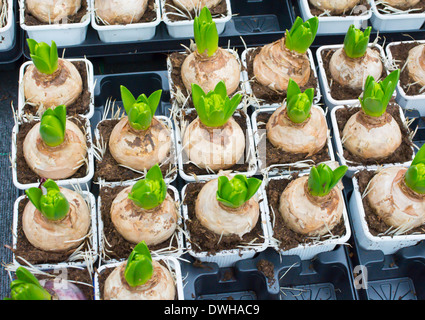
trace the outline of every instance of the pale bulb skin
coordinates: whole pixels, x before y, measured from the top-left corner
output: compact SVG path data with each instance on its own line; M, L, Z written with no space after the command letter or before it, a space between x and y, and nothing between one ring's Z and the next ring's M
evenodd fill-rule
M389 226L397 228L401 226L415 228L425 223L425 196L419 194L408 188L404 182L404 178L407 168L394 166L383 169L373 177L369 185L367 197L370 206L374 209L376 214Z
M134 287L129 286L124 277L124 272L127 262L125 261L115 268L105 281L104 290L104 300L174 300L176 293L176 287L172 276L169 270L158 262L152 259L152 263L154 270L151 279L146 283L140 286Z
M267 137L274 146L284 151L296 154L306 154L311 155L316 153L319 151L326 145L328 136L328 129L325 116L319 111L318 107L312 106L310 118L299 124L293 123L286 114L286 105L276 110L269 119L266 127Z
M218 185L218 179L213 179L203 186L196 200L195 207L196 217L204 227L217 234L225 236L230 235L237 235L241 237L245 234L250 232L256 226L259 216L259 205L254 196L240 207L236 209L229 208L220 203L216 198L216 196Z
M279 206L279 211L286 225L292 230L300 234L311 236L319 236L327 234L331 230L340 222L343 212L344 207L342 194L338 187L334 187L328 196L322 197L312 197L307 190L308 176L303 176L290 182L290 183L281 194Z
M342 138L344 141L343 146L354 155L358 156L364 159L384 158L392 154L401 145L402 139L401 131L399 125L389 113L384 113L384 115L379 118L373 119L362 112L364 111L359 111L349 118L343 130ZM368 122L368 119L372 121L376 121L376 124Z
M383 69L383 64L381 60L379 52L370 48L367 49L365 55L360 58L351 58L347 56L343 48L340 48L333 54L329 64L329 69L333 80L342 85L354 89L362 89L366 80L369 75L374 77L374 79L380 79Z
M302 54L287 49L284 43L284 39L281 39L270 44L264 46L254 59L253 68L254 76L259 83L276 91L282 92L287 90L289 79L291 78L301 87L307 84L310 77L311 69L310 62L306 53Z
M156 208L150 210L146 210L135 205L132 200L127 198L133 186L129 186L121 191L114 200L111 207L111 219L116 229L126 240L135 244L145 241L148 246L162 243L171 237L174 233L177 226L178 214L176 204L168 193L163 203Z
M148 0L95 0L94 5L97 16L110 25L121 24L129 24L138 22L144 14L147 8Z
M203 7L207 7L210 9L218 5L222 0L173 0L175 6L179 7L181 9L191 11L195 9L202 9Z
M83 90L83 85L81 76L77 69L70 61L59 58L57 71L51 75L46 75L39 72L33 64L28 66L25 71L23 79L23 85L24 95L27 102L42 106L46 109L49 108L54 108L59 105L71 106L81 94Z
M425 86L425 45L421 44L413 48L409 51L407 66L407 71L408 69L409 74L415 82L422 86Z
M235 56L226 50L219 47L212 57L208 57L207 55L201 54L196 50L187 56L181 67L181 74L182 80L188 92L191 92L192 83L199 85L205 93L207 93L214 90L216 86L220 81L224 81L226 85L227 93L229 96L236 92L239 86L240 80L240 65Z
M323 10L327 10L337 14L345 13L349 13L353 7L357 5L360 1L361 0L309 0L310 3L317 8Z
M31 169L42 178L57 180L65 179L73 176L84 163L87 153L87 144L85 135L76 124L68 120L66 122L65 138L63 143L56 147L49 147L43 141L39 132L40 128L40 122L35 125L27 134L23 143L23 151L26 162Z
M404 9L408 9L413 6L419 3L421 1L419 0L385 0L385 2L389 5L393 7L396 7Z
M77 13L81 6L81 0L26 0L25 4L28 11L30 13L35 17L42 22L47 23L57 23L66 18Z
M110 136L109 145L109 149L113 157L118 163L139 171L148 170L156 164L163 163L169 156L172 144L171 133L170 129L165 126L161 121L154 117L148 130L136 130L131 127L127 117L123 117L115 126Z
M214 171L231 168L243 157L245 149L245 136L243 131L237 122L231 117L225 125L221 127L215 128L205 127L198 117L192 121L186 129L183 136L183 144L184 150L189 160L193 162L198 166L205 169L208 168Z
M91 216L90 211L85 201L80 194L72 190L60 187L60 191L69 202L70 209L66 217L58 221L51 221L44 217L40 211L29 201L24 209L22 217L22 224L23 230L28 241L35 247L41 250L51 252L64 252L77 247L82 243L89 230L91 223Z

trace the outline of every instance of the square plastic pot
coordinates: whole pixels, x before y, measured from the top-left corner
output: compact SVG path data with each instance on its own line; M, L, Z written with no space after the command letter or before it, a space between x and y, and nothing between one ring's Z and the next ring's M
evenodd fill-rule
M89 110L84 116L89 119L93 116L94 112L94 77L93 64L89 60L84 58L85 59L66 59L67 61L74 62L83 62L86 64L87 80L87 87L90 94L90 101ZM33 65L33 61L27 61L21 65L19 72L19 81L18 104L18 115L22 115L26 100L24 91L23 80L26 68L31 65Z
M166 11L166 0L160 0L161 2L162 19L165 24L167 29L170 36L174 38L193 38L194 36L193 26L194 20L171 21L167 16ZM223 33L226 23L231 20L232 16L231 4L230 0L225 0L227 5L227 13L225 17L217 18L213 18L213 20L216 24L218 34Z
M89 231L90 233L89 239L92 262L94 264L99 256L98 239L97 210L96 212L96 200L94 196L91 192L87 191L82 191L81 194L86 201L90 211L91 219L91 227ZM13 230L12 237L12 247L15 251L17 247L18 236L19 206L20 202L24 200L28 196L22 195L15 201L14 206L12 230ZM54 265L66 264L70 266L79 267L84 267L88 266L92 269L93 265L88 265L88 261L82 260L76 261L65 261ZM48 269L51 264L48 263L44 264L34 264L39 268L44 268ZM16 256L13 252L13 263L23 263L18 261ZM73 190L79 190L69 187L67 188Z
M161 260L165 262L169 268L169 269L173 275L175 281L176 287L177 300L184 300L183 285L183 281L181 271L181 267L178 260L176 258L168 256L159 256L151 258L154 260L159 261ZM94 282L95 300L101 300L101 293L100 288L99 275L103 272L108 269L113 269L119 266L123 262L117 262L109 264L100 266L95 273Z
M301 260L309 260L313 258L320 253L332 251L338 245L343 245L347 243L351 236L351 232L348 215L344 198L343 195L341 198L344 202L342 219L343 219L346 232L342 237L338 238L325 240L319 243L300 244L300 245L294 248L287 250L283 250L279 248L277 241L273 238L273 234L272 213L269 206L268 201L266 196L264 200L264 207L268 218L267 223L268 232L270 237L270 246L274 248L279 254L283 256L294 255L300 257ZM271 177L270 180L292 180L292 175L284 175L277 177ZM300 173L299 177L309 174L308 172L303 172L305 173ZM280 214L279 212L275 212L275 214Z
M107 252L107 249L105 249L105 240L103 236L104 224L103 222L101 209L102 207L101 198L99 195L97 198L97 203L98 211L97 215L98 227L98 233L99 237L98 241L99 245L100 261L101 265L105 264L118 263L124 261L129 257L123 258L121 260L113 259L105 259L103 253ZM184 243L182 234L180 230L176 228L175 235L177 238L179 250L173 251L168 252L163 250L159 254L154 251L150 251L152 256L160 256L173 257L177 258L183 255ZM131 186L135 184L135 182L125 182L121 183L100 183L100 191L104 187L114 188L115 187L126 186ZM174 199L176 203L180 203L180 196L178 191L173 185L168 185L168 190L172 191ZM177 225L182 225L181 210L179 205Z
M273 176L285 174L289 174L294 171L304 171L309 170L312 166L318 164L310 164L302 162L289 164L278 164L270 166L263 165L263 159L265 159L266 154L260 154L261 148L259 147L261 143L265 143L266 138L265 134L261 139L259 132L257 119L258 115L262 113L266 113L271 114L277 110L277 107L265 107L265 106L259 109L258 109L253 112L251 120L253 128L254 142L257 152L258 168L264 173L266 172L268 176ZM331 161L335 161L331 138L329 133L327 140L328 153ZM319 111L326 117L325 113L322 108L315 105L311 106Z
M195 176L191 175L185 171L184 166L187 156L183 148L183 132L181 131L180 124L177 119L175 119L176 145L177 152L178 158L178 167L179 175L187 182L203 181L207 181L212 179L218 177L218 173L212 174L203 174ZM245 154L243 156L245 160L249 160L249 170L245 172L231 172L230 175L242 174L249 177L255 175L257 171L257 162L255 150L254 141L251 123L249 116L245 115L246 117L247 132L244 133L246 142ZM196 109L190 109L186 111L186 115L190 115L192 112L196 112Z
M425 234L399 235L374 236L370 232L366 220L362 199L362 195L360 194L358 181L356 177L352 178L354 190L349 201L350 214L352 221L354 234L360 247L367 250L381 250L386 255L392 254L402 248L415 245L420 241L425 240ZM375 169L368 169L368 171L375 171Z
M319 16L319 27L317 33L318 35L333 34L345 34L353 23L356 28L362 28L365 24L367 27L367 22L372 16L372 11L365 8L358 8L361 13L360 15L334 16ZM315 16L311 12L309 2L308 0L298 0L301 16L305 22L307 20ZM362 13L360 10L362 9L364 9Z
M252 48L249 48L243 51L241 55L241 59L243 67L242 76L243 74L243 89L245 92L245 94L249 96L253 94L247 69L247 54L251 51L255 51L256 47ZM315 78L318 79L318 77L312 53L309 48L306 53L310 62L310 65ZM313 102L315 104L319 103L321 96L320 85L319 87L319 80L315 89L315 96ZM265 102L263 103L252 103L251 101L251 105L256 108L263 107L268 107L271 105ZM274 104L271 106L277 106L280 104Z
M7 0L7 10L6 17L7 21L6 25L0 28L0 54L2 50L3 51L10 50L13 45L15 37L16 32L15 29L16 28L14 11L13 6L13 0Z
M344 105L353 105L359 102L358 98L345 100L340 100L334 99L331 95L331 91L328 79L327 78L322 57L322 52L328 49L332 49L336 50L341 48L344 46L341 44L339 45L332 45L322 46L317 49L316 53L316 57L318 62L319 74L319 80L324 100L327 107L331 110L337 106ZM381 58L384 62L386 58L385 53L383 49L380 45L370 43L369 46L371 48L375 48L379 49ZM386 69L385 62L383 64L384 71Z
M88 27L90 23L90 13L92 9L90 4L90 0L87 0L87 12L86 14L79 23L56 24L44 25L37 25L31 26L25 24L25 0L19 0L20 14L20 27L27 32L29 38L31 38L39 42L44 42L50 44L53 40L58 47L62 47L78 45L85 41Z
M94 158L93 153L91 128L90 121L86 119L85 129L85 133L87 138L87 149L88 171L85 177L77 178L71 178L59 180L55 180L58 186L66 187L70 187L78 185L84 190L89 190L94 173ZM19 183L17 175L17 136L19 132L19 128L22 123L29 121L25 118L18 121L13 128L12 133L11 159L12 165L12 175L13 185L20 190L24 190L28 189L32 187L38 187L40 183L40 178L32 183Z
M378 30L381 32L389 32L406 31L419 30L425 22L425 13L393 14L383 14L379 12L376 5L375 0L370 0L371 8L372 12L371 23L374 29Z
M408 95L401 86L399 81L397 85L396 90L397 94L396 99L397 103L404 109L417 109L423 118L425 115L425 92L419 95ZM417 42L419 46L419 44L425 44L425 40L415 40L417 41L412 41L392 42L387 45L385 50L386 50L387 57L389 61L392 61L393 59L391 51L391 47L399 45L405 43L412 43Z
M173 127L173 123L168 117L156 115L155 117L168 127L171 131L172 147L172 151L174 155L173 159L174 163L173 167L177 167L178 162L178 158L177 156L178 150L175 130ZM103 119L97 123L94 133L95 137L95 140L100 141L100 133L98 127L102 122L106 121L110 121L112 119ZM164 177L164 181L169 184L176 180L177 176L177 170L174 170L169 177ZM113 184L127 182L125 181L103 181L102 183L108 184L113 183ZM127 181L128 182L135 182L143 177ZM109 148L109 145L106 146Z
M367 169L370 170L376 170L381 166L375 165L369 165L365 166L361 165L353 165L343 157L344 152L344 148L341 141L341 137L339 132L336 115L337 110L345 107L343 106L338 106L331 110L331 120L333 131L333 137L334 143L336 147L336 154L338 155L340 164L348 166L348 169L346 175L347 177L351 177L359 170ZM412 146L413 153L412 154L412 159L404 163L385 164L388 165L394 165L409 166L413 160L415 153ZM406 122L402 107L399 107L401 120L404 124Z
M264 243L255 248L245 248L241 246L233 249L219 251L214 254L204 251L199 252L193 250L193 247L190 241L190 233L185 222L189 220L189 214L187 206L184 203L185 195L188 184L186 184L182 189L181 193L182 203L182 213L185 224L184 226L186 230L185 239L185 246L189 254L196 259L202 262L209 263L216 263L219 268L231 267L234 266L237 261L253 258L256 254L265 251L269 246L269 238L268 229L265 222L268 220L264 204L266 197L262 186L258 189L257 194L253 196L257 198L260 211L259 221L260 221L264 237Z
M98 34L101 41L104 42L109 43L141 41L152 39L155 35L157 26L159 25L161 21L160 0L155 0L156 8L156 13L157 17L155 21L140 23L133 23L125 25L102 25L97 23L95 10L91 10L91 24L92 28L96 30ZM92 9L94 6L94 0L90 0Z

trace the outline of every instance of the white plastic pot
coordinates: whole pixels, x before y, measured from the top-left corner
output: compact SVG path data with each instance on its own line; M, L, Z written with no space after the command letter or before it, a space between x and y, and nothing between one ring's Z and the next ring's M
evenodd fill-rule
M194 20L171 21L167 16L166 9L165 4L166 6L166 0L161 0L161 4L162 18L163 21L166 25L169 35L174 38L194 38L193 24ZM216 24L218 34L223 33L226 23L232 19L232 13L230 0L225 0L227 5L227 13L225 17L219 18L213 18L213 20Z
M171 135L172 143L171 150L174 154L174 158L173 161L174 166L172 167L177 167L178 158L177 155L178 150L176 145L176 141L175 130L173 127L173 123L172 122L168 117L164 116L154 116L159 120L171 130ZM164 181L168 184L172 183L177 177L177 172L175 169L171 174L170 176L164 177ZM106 119L102 120L97 124L94 132L95 138L98 142L100 139L100 133L98 129L98 127L102 122L106 121L110 121L112 119ZM106 184L115 183L122 183L126 181L109 181L107 182L102 182ZM133 182L137 180L142 179L142 177L137 179L129 181L127 182ZM109 148L109 146L106 147Z
M101 208L101 198L102 197L98 196L97 201L98 212L97 216L98 226L99 243L100 263L103 264L107 264L121 262L127 258L124 258L120 260L114 259L105 259L104 254L109 250L105 248L105 240L103 236L104 225L103 222ZM178 247L178 251L163 251L162 249L160 253L156 253L155 251L151 251L151 256L163 256L179 258L183 253L184 244L183 240L183 236L180 230L177 228L175 232L175 236L177 237ZM106 183L104 182L100 184L100 191L104 187L114 188L115 187L126 186L130 186L135 184L135 182L111 183ZM173 185L168 185L168 190L171 190L173 194L176 203L180 203L180 196L178 191ZM179 205L177 226L182 224L181 210Z
M98 243L98 231L96 207L96 202L95 198L91 192L87 191L82 191L81 194L86 201L89 207L91 218L91 227L88 234L90 247L90 252L87 252L87 256L91 256L91 259L84 260L80 260L72 261L72 256L66 261L60 263L66 264L70 266L79 267L87 267L85 266L93 267L87 263L91 261L93 265L99 256ZM17 248L18 234L19 210L19 203L28 197L26 195L22 195L14 202L13 223L12 228L13 232L12 247L14 250ZM48 269L51 264L38 264L37 267L42 268ZM19 262L17 258L13 252L13 262L22 264L22 261ZM67 188L73 190L78 190L71 187Z
M264 204L266 198L262 185L259 189L254 197L257 197L260 210L260 214L259 221L260 221L264 236L264 243L255 248L247 248L239 247L229 250L224 250L211 254L207 252L203 252L195 251L190 241L190 233L187 228L186 223L189 219L188 209L184 202L185 195L188 184L186 184L181 191L182 196L182 211L185 224L186 233L185 240L185 245L188 252L191 256L202 262L211 263L217 263L220 268L231 267L238 261L253 258L256 254L265 250L269 247L269 236L267 226L266 228L267 215Z
M161 14L159 0L155 0L156 8L156 13L157 17L154 21L141 23L135 23L124 25L102 25L97 23L96 18L96 14L94 10L91 11L91 25L98 33L99 37L102 42L113 43L119 42L123 42L142 41L152 39L155 35L157 26L161 23ZM92 9L94 6L94 0L90 0Z
M244 68L242 72L243 78L243 89L246 95L252 95L252 90L248 73L247 68L247 54L251 51L253 51L257 48L249 48L243 51L241 57L242 64ZM307 51L308 60L309 58L311 68L315 78L318 79L318 77L313 57L312 53L309 48ZM319 83L317 80L317 86L315 90L314 104L318 104L321 98L321 93ZM266 102L253 103L253 102L250 104L256 108L263 107L267 107L271 105ZM281 104L274 104L271 106L277 106Z
M15 21L15 17L13 7L13 0L7 0L7 14L6 12L7 17L7 21L6 25L0 28L0 52L3 51L10 50L14 42L15 36L15 30L16 26ZM1 7L0 10L1 12Z
M173 106L180 108L184 107L188 107L180 104L176 102L177 93L175 92L171 75L173 70L173 67L171 61L169 57L167 57L167 65L168 79L170 91L171 98L173 99ZM236 51L231 49L226 49L226 50L234 55L239 63L240 65L240 60L238 55ZM241 70L240 79L240 85L243 86L244 80L244 76L242 71ZM185 54L185 52L181 52L181 54ZM185 94L187 93L182 93Z
M360 15L334 16L319 16L319 25L317 33L318 35L331 34L344 34L348 31L349 27L353 24L358 29L367 26L367 22L372 16L372 11L365 8L359 8ZM298 0L299 4L301 15L304 21L305 21L314 17L310 9L309 0ZM360 9L365 9L361 11Z
M425 22L425 13L419 13L397 14L384 14L379 12L376 5L375 0L370 0L371 7L372 11L371 23L374 29L378 30L381 32L409 31L414 30L419 30Z
M301 244L294 248L288 250L284 250L280 249L276 239L273 238L273 228L272 217L273 211L271 211L268 202L267 197L265 197L264 206L266 213L269 218L267 221L267 225L268 231L270 238L270 246L274 248L279 254L285 256L290 255L294 255L299 256L301 260L309 260L313 258L320 253L332 251L337 245L342 245L346 244L349 239L351 235L351 231L345 201L343 196L342 199L344 201L344 205L342 218L344 222L345 230L345 234L339 238L329 239L316 243ZM285 175L283 176L275 177L271 177L270 180L291 180L293 176L289 175ZM299 174L303 176L308 174L308 172ZM273 214L280 214L278 211Z
M419 95L408 95L401 86L399 81L397 85L396 90L397 94L396 99L397 103L404 109L417 109L423 118L425 115L425 92ZM392 61L393 59L391 51L391 47L399 45L405 43L412 43L416 42L419 44L424 44L425 40L419 40L415 41L411 41L393 42L388 44L386 48L386 52L388 60Z
M259 114L263 113L267 113L271 115L275 110L276 112L277 107L262 107L262 108L255 110L252 115L252 120L251 120L253 128L254 141L258 155L257 153L258 167L263 173L266 172L268 176L273 176L285 174L287 175L292 171L297 170L302 171L309 170L312 166L318 164L299 162L300 163L285 164L281 164L265 167L265 163L264 166L262 159L265 159L266 155L261 153L262 148L258 146L263 143L265 144L266 140L266 135L262 136L258 131L258 125L257 118ZM327 140L328 153L330 157L330 161L335 161L335 159L330 135L329 133ZM311 107L318 109L325 117L325 113L322 108L317 106L316 104Z
M392 254L402 248L415 245L420 241L425 240L425 234L399 235L395 235L375 236L370 233L365 216L365 213L362 200L362 196L360 193L357 177L352 178L354 189L352 195L349 201L350 213L353 225L354 234L360 246L366 250L381 250L386 255ZM368 169L368 171L376 171L372 170Z
M205 181L218 177L218 173L214 174L206 174L194 176L189 174L184 171L184 164L188 161L187 156L183 148L183 132L181 131L180 124L176 118L175 120L176 142L176 146L178 157L178 166L179 174L186 182ZM251 122L248 116L246 117L247 132L245 132L246 146L246 151L244 155L244 160L250 159L249 166L249 170L246 172L231 172L230 175L242 174L249 177L255 175L257 171L257 163L252 129ZM187 115L193 113L191 112L196 112L196 109L190 109L186 111Z
M369 165L365 166L361 165L352 165L350 161L347 161L344 157L344 148L341 141L341 137L339 132L336 115L337 110L345 107L343 106L338 106L331 110L331 120L333 131L333 137L334 143L336 147L336 154L338 155L340 164L348 166L348 170L346 174L347 177L351 177L359 170L367 169L370 170L376 170L381 166L375 165ZM404 163L399 163L389 164L392 165L409 166L413 160L415 153L412 146L412 159ZM403 109L399 107L400 112L400 116L402 123L406 123L404 114ZM361 108L358 106L351 106L354 108Z
M89 60L84 58L85 59L66 59L67 61L74 62L83 62L86 64L87 80L87 88L90 95L90 102L89 109L88 113L82 115L89 119L93 116L94 112L94 77L93 64ZM19 81L18 104L18 114L22 116L25 103L25 96L23 83L23 79L25 71L28 66L33 65L33 61L27 61L21 65L19 72Z
M318 62L319 74L319 80L325 103L327 107L331 110L337 106L344 105L353 105L359 102L358 98L351 99L345 100L340 100L334 99L331 95L331 91L328 79L327 78L322 57L322 52L329 49L337 51L336 50L341 48L344 46L342 44L338 45L333 45L323 46L319 47L316 53L316 57ZM379 49L381 58L383 62L383 67L385 71L387 69L384 61L385 61L386 57L383 48L379 45L370 43L368 47Z
M78 45L85 41L88 27L90 23L90 13L92 10L89 0L87 3L87 12L86 14L79 23L58 24L42 25L30 26L25 24L25 0L19 0L20 14L20 27L27 32L29 38L36 40L38 42L45 42L49 44L54 41L58 47L63 47L75 45Z
M60 180L55 181L59 186L66 187L70 187L78 185L84 190L89 190L94 173L94 160L92 143L91 127L90 122L87 118L85 126L86 130L85 132L87 139L87 153L88 171L85 177L77 178L71 178ZM18 122L13 128L12 133L11 159L12 165L12 179L15 186L17 188L20 190L24 190L28 189L32 187L38 187L41 181L35 181L32 183L23 184L18 181L17 172L17 137L19 130L19 128L22 122ZM30 120L24 118L19 121L28 122Z
M157 256L152 259L158 261L162 260L166 263L173 276L175 281L176 287L177 300L184 300L183 282L182 277L181 271L181 267L177 259L173 257L167 256ZM100 286L99 275L107 269L113 269L119 266L123 262L116 262L107 265L103 265L98 268L97 272L95 272L94 282L95 300L102 300L101 297L102 295L100 290Z

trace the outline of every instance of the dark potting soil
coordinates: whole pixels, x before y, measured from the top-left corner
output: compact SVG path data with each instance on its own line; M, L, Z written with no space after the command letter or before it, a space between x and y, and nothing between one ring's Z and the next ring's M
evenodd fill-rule
M98 124L99 135L103 140L103 141L106 146L106 150L103 156L102 161L95 160L95 169L94 180L98 181L99 178L104 180L107 182L117 182L131 180L141 178L145 175L136 172L130 169L120 166L109 151L109 144L110 136L114 127L121 120L104 120ZM168 172L170 169L170 165L173 166L171 163L169 164L165 164L161 166L161 170L164 178ZM172 146L173 151L174 146Z
M127 241L116 229L111 219L110 212L112 204L119 192L120 192L127 187L122 186L118 187L104 187L100 188L99 196L101 201L101 216L103 223L103 233L101 236L105 238L104 245L105 253L109 259L126 259L134 248L135 244ZM169 239L155 246L148 246L151 251L169 247L170 239ZM177 249L178 245L176 239L173 239L172 246L173 244L173 249ZM168 190L169 195L174 199L174 195L172 191Z
M390 227L376 214L376 210L372 208L369 203L368 197L364 197L362 200L365 214L366 221L370 232L373 236L377 236L387 231ZM369 170L362 170L354 174L358 181L359 189L360 194L362 195L366 189L370 181L377 173L377 171ZM406 235L417 233L425 233L424 225L422 225L403 234Z
M407 66L405 68L405 64L409 54L409 51L415 47L422 44L415 42L411 43L402 43L398 45L391 46L390 49L393 59L396 64L401 71L399 83L406 95L412 96L416 95L425 94L425 92L420 92L422 86L419 84L412 84L416 82L410 77Z
M25 207L30 200L26 197L19 203L18 210L17 242L14 252L17 261L21 263L25 263L25 261L21 261L20 257L24 259L28 262L32 264L53 264L57 263L64 262L68 259L75 250L75 248L65 252L50 252L44 251L33 246L27 239L25 235L24 231L22 227L22 217ZM91 239L84 239L84 245L81 250L82 252L91 250L90 245Z
M235 250L240 245L241 245L253 242L253 243L260 244L264 242L264 234L261 226L262 224L261 217L259 217L258 221L254 228L248 233L243 236L242 239L237 235L219 236L202 225L197 218L195 212L195 205L198 195L205 183L206 182L200 182L198 183L189 183L186 188L183 204L187 206L188 218L185 222L186 222L187 231L190 235L190 241L192 245L192 250L195 252L206 252L210 255L214 255L219 252L225 250Z
M81 2L81 6L77 13L73 15L68 16L66 20L64 21L60 21L54 24L75 23L80 23L83 17L86 15L88 8L87 0L82 0ZM25 23L27 26L48 25L48 23L43 22L39 20L30 13L28 12L27 7L25 4L25 12L24 10L25 18Z
M332 13L331 16L339 16L343 17L350 16L358 16L364 13L365 11L370 9L371 7L367 0L361 0L355 7L351 9L347 12L342 12L344 13L338 14ZM310 11L313 16L319 16L324 13L324 10L317 8L310 3L310 1L308 1L308 6L309 4ZM326 14L325 17L327 16Z
M296 162L309 159L314 161L314 165L322 162L331 160L329 153L328 145L327 144L317 153L313 155L309 156L306 153L302 154L297 154L286 152L281 149L274 146L269 140L265 134L262 139L266 139L266 168L272 165L281 164L285 164L296 163ZM257 122L265 123L257 125L259 130L266 130L266 125L270 118L272 114L271 112L260 112L257 117ZM263 161L264 159L264 154L259 154ZM289 171L294 168L288 167Z
M67 116L76 115L84 115L89 112L90 106L91 97L88 86L88 77L86 63L82 61L73 61L72 63L77 69L81 76L82 80L83 88L82 92L75 102L67 107ZM31 104L25 104L23 108L23 113L29 114L36 115L38 110L39 106L29 105Z
M157 18L156 7L155 0L148 0L148 4L145 12L141 18L137 21L136 21L131 24L142 23L152 22L155 21ZM95 22L99 25L105 25L100 19Z
M33 121L27 122L20 124L19 129L16 140L16 146L17 152L16 157L16 161L17 179L19 183L24 184L35 183L40 181L41 177L31 170L26 161L24 156L23 149L23 143L27 134L32 128L35 125L40 121L34 119ZM82 117L71 117L66 119L71 121L77 125L84 134L86 131L85 126L82 124L89 120ZM86 163L84 163L73 176L69 177L68 179L85 177L87 174L88 168ZM90 146L91 141L87 140L87 147L91 147ZM82 123L79 119L81 119Z
M408 14L414 14L423 13L425 10L425 0L421 0L420 2L410 8L411 9L419 9ZM382 4L377 4L377 7L378 11L382 14L386 14L381 11L382 10L386 7ZM397 8L397 6L394 7L398 9L407 10L402 8Z
M183 63L186 58L189 54L187 51L183 53L181 52L173 52L168 56L170 60L172 68L171 74L172 86L172 90L175 92L181 91L188 99L187 100L186 107L190 108L194 108L194 107L191 95L188 93L181 76L181 67ZM241 91L241 85L240 83L235 93ZM171 101L175 100L172 96Z
M267 260L263 259L261 259L257 264L256 266L259 271L263 273L266 277L269 285L273 285L275 283L274 270L274 264L271 262Z
M349 87L340 84L336 81L332 81L332 77L329 66L333 53L338 49L326 49L321 52L322 56L323 63L323 67L325 71L328 84L330 88L330 92L329 93L334 100L350 100L359 98L363 91L362 89L353 89ZM385 78L387 74L384 66L381 75L381 79ZM379 52L379 49L373 48L375 50Z
M249 152L249 147L250 146L246 145L243 157L243 163L239 163L240 161L230 168L225 170L230 170L234 172L246 172L250 169L249 166L248 159L244 159L248 156L247 155L251 156ZM204 169L202 169L191 163L184 163L183 166L184 173L189 176L193 174L198 175L196 176L203 175L207 175L212 174ZM247 136L247 129L248 131L246 120L246 114L241 110L236 110L233 116L234 120L238 123L244 133L245 137ZM197 114L195 110L190 113L186 114L184 112L183 116L188 125L197 118ZM181 155L187 158L186 154ZM183 144L183 135L181 138ZM184 149L182 152L185 153Z
M253 50L248 51L246 57L247 71L248 75L248 79L250 79L250 85L254 96L258 99L265 100L260 104L268 104L281 103L286 97L286 91L282 92L279 92L261 84L255 77L253 69L254 58L258 55L262 47L258 47ZM314 75L313 68L310 73L310 77L306 85L305 85L300 88L303 92L309 88L314 88L316 94L318 82L317 78Z
M186 17L185 17L173 14L174 13L178 13L178 11L172 6L176 7L173 0L166 0L165 3L164 9L165 9L163 14L166 15L169 20L173 22L176 21L193 20ZM222 0L221 2L214 7L213 7L209 9L213 18L218 18L226 16L228 12L226 0ZM191 17L195 17L195 12L193 9L190 13ZM180 10L186 14L187 14L187 10L183 10L179 8L179 10Z
M94 300L94 293L93 282L87 269L72 268L60 269L60 273L53 271L55 270L50 271L46 271L46 273L53 275L56 277L71 281L79 288L86 298L88 300ZM49 280L53 281L55 278L44 275L35 275L38 280Z
M394 153L387 157L379 159L362 159L361 157L353 155L353 154L344 148L344 152L343 157L351 162L360 164L364 166L367 165L377 165L399 163L403 163L411 160L413 154L412 145L413 145L409 135L410 130L405 127L400 117L400 107L392 100L387 107L387 111L395 120L398 124L400 128L402 136L402 141L400 146L396 149ZM360 107L346 106L345 107L337 110L335 114L338 126L340 137L342 137L342 133L345 126L350 117L360 110Z
M283 192L292 180L298 178L298 174L294 173L291 180L284 179L278 180L269 180L266 190L267 197L269 206L274 210L270 210L271 220L273 223L273 215L275 223L273 229L273 238L274 238L280 241L279 249L288 250L297 247L302 244L308 244L313 242L313 240L307 236L298 233L287 227L279 211L280 197ZM331 230L333 235L342 237L346 232L343 217L341 221ZM322 235L321 240L326 240Z

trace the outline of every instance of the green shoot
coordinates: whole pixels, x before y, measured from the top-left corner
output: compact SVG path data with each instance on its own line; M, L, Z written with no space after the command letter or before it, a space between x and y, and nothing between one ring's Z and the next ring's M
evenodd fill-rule
M51 300L52 298L48 291L42 287L36 277L30 272L25 268L20 266L17 269L15 273L17 278L13 281L12 281L10 286L11 290L11 294L10 298L5 298L5 300Z
M62 144L65 138L66 122L66 108L63 104L53 109L47 109L43 114L41 120L39 132L41 137L45 144L51 147L55 147Z
M405 182L408 187L412 190L420 194L425 194L425 146L422 146L416 155L405 175Z
M328 165L324 164L320 164L316 167L312 167L309 175L308 182L308 189L311 195L317 197L322 197L328 195L331 191L343 177L348 169L348 166L341 166L333 171Z
M126 267L124 273L124 277L128 284L132 287L136 287L145 284L152 277L153 273L152 257L146 244L143 240L135 247L129 256Z
M208 56L212 56L217 51L219 38L215 22L212 19L211 12L207 7L203 7L200 13L199 17L195 17L194 22L194 36L197 48L198 53L202 55L206 52Z
M285 44L286 48L292 51L295 51L301 54L305 53L312 44L313 43L317 33L319 23L319 19L316 17L311 18L305 22L299 17L297 17L290 31L286 30L285 37Z
M366 52L369 43L369 39L372 27L368 27L363 33L360 29L355 28L355 26L351 25L348 30L345 36L344 41L344 50L347 56L351 58L358 58L363 57Z
M287 104L286 111L288 116L292 122L297 123L302 123L310 117L310 113L313 102L314 96L314 89L312 88L307 89L303 94L295 80L289 79L287 91Z
M39 72L49 75L54 73L58 67L58 56L57 47L54 41L51 42L51 46L43 42L38 43L32 39L27 39L28 46L30 51L30 56L35 66Z
M248 178L244 175L236 175L230 180L225 176L220 176L218 179L218 187L216 195L217 200L226 206L232 208L238 208L244 204L254 196L258 189L261 185L262 181L256 178Z

